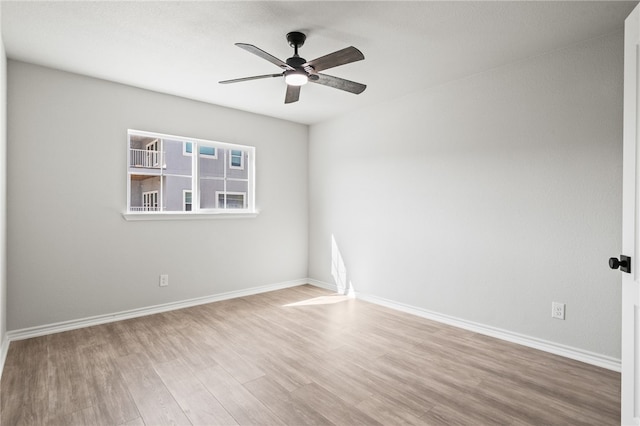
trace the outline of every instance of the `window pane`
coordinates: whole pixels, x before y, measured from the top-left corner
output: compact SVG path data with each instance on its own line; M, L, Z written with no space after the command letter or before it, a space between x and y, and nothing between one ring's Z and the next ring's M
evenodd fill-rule
M224 191L225 179L224 158L223 151L219 147L217 151L218 156L214 157L206 155L202 155L198 157L199 170L199 174L200 196L199 205L201 209L216 209L216 193L219 191ZM206 147L202 146L201 149Z
M190 191L186 191L186 189L183 193L184 199L184 211L192 211L192 192Z
M227 208L244 208L244 195L234 194L227 194L227 205L226 203Z
M253 148L230 145L218 142L194 140L145 132L129 131L129 151L127 169L129 191L130 197L128 201L129 211L166 212L192 211L196 212L219 209L242 209L253 208L254 195L252 182ZM198 176L193 175L198 169Z
M202 178L199 180L200 186L200 209L214 209L218 208L216 204L216 194L221 191L224 191L224 179L208 178Z
M244 194L234 194L219 192L218 195L218 208L239 209L245 208L245 201L244 203L245 198Z
M243 155L242 151L235 150L231 150L230 153L230 163L231 167L242 167L242 159Z
M199 150L201 155L204 155L215 156L216 152L214 147L202 146L201 146Z
M137 175L132 174L130 177L130 211L135 212L151 212L160 211L159 199L159 195L161 188L161 176Z
M229 149L226 154L228 158L226 164L227 166L225 171L226 183L223 194L217 194L219 208L232 209L243 209L247 208L247 195L249 192L249 171L246 166L248 161L248 152L236 149Z
M165 164L162 170L163 178L163 188L162 195L164 211L185 211L185 204L184 195L185 191L192 191L192 156L185 156L183 150L188 150L192 151L193 146L191 142L184 142L179 140L163 139L163 149L165 157Z
M161 167L162 157L160 147L160 141L158 138L132 135L129 141L129 172L135 173L138 172L147 172Z

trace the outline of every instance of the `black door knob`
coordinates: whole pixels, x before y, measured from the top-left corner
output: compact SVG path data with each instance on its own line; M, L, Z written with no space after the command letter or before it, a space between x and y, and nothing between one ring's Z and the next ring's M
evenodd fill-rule
M630 259L628 256L621 255L619 261L618 258L613 257L609 259L609 267L614 270L619 268L621 271L625 272L630 273L630 268L631 264Z

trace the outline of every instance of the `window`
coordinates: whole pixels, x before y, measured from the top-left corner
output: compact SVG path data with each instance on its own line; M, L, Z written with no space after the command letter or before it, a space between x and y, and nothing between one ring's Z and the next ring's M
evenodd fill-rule
M184 211L192 211L192 191L188 190L183 190L183 203Z
M244 154L242 151L238 150L232 150L230 151L229 162L229 167L233 169L243 169L244 167Z
M150 213L159 215L177 213L197 214L240 213L255 213L255 175L254 171L255 157L255 148L248 146L129 130L128 134L127 201L127 214ZM191 154L198 151L197 157Z
M199 151L201 156L206 156L210 157L217 158L216 151L215 147L209 146L200 146ZM183 142L183 155L191 155L193 150L193 144L190 142Z
M237 209L241 209L245 208L245 194L238 192L217 192L217 208Z

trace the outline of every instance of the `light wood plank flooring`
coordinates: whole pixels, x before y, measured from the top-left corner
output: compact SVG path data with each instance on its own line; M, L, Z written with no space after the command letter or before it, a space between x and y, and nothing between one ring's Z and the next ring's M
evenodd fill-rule
M362 425L439 424L483 425L506 424L561 425L576 424L619 425L620 375L614 372L426 320L361 301L348 299L311 286L303 286L11 343L0 386L0 423L7 426L20 425L246 425Z

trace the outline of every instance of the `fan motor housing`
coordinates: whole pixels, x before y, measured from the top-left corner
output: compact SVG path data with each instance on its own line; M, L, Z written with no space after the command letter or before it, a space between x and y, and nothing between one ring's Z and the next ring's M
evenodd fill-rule
M297 69L303 69L302 65L306 63L305 59L298 56L294 56L289 58L286 60L287 65Z
M289 32L286 36L287 41L288 41L290 46L294 48L298 48L302 46L304 43L306 39L306 35L304 33L293 31L295 32Z

